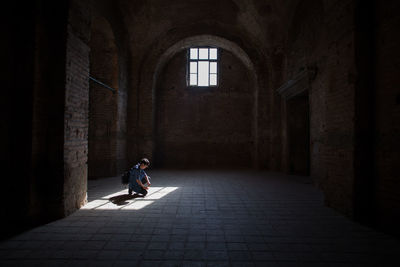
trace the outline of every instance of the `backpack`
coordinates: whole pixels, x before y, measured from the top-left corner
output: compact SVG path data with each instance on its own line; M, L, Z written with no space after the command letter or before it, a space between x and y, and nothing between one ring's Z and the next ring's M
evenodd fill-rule
M121 177L121 183L124 184L128 184L130 179L130 177L131 169L128 169L130 170L124 172Z

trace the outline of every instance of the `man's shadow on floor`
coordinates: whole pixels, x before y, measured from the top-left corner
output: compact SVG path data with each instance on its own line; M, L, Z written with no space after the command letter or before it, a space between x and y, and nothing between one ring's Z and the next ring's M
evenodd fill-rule
M128 194L122 194L124 195L120 195L109 198L109 201L119 206L125 205L129 203L127 200L134 199L134 198L143 197L137 194L130 195Z

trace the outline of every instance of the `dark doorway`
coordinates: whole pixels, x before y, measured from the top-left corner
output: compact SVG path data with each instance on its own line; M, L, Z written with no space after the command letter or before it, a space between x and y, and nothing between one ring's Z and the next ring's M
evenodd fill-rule
M287 110L288 142L288 153L289 173L300 175L310 175L310 147L309 104L308 91L307 93L294 97L287 101Z

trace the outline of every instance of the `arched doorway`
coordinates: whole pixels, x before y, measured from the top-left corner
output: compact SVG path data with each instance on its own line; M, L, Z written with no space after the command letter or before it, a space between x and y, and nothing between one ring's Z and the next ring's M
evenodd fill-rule
M153 115L154 157L155 163L158 167L177 168L229 168L233 167L250 168L257 162L257 134L258 90L257 79L253 64L245 52L236 44L223 38L209 35L200 35L182 40L166 50L159 60L153 78L153 94L154 102ZM220 82L218 87L202 88L192 88L186 84L187 49L196 46L219 47L221 58L219 64Z

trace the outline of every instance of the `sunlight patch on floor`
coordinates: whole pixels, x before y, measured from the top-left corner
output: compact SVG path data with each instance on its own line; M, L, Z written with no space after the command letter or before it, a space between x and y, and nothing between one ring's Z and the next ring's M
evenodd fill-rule
M87 210L139 210L153 203L157 200L162 198L172 192L178 189L178 187L150 187L147 196L144 198L140 197L134 198L130 198L127 194L127 189L122 190L102 197L89 202L80 209ZM110 202L110 198L122 198L120 204L117 204L111 201Z

